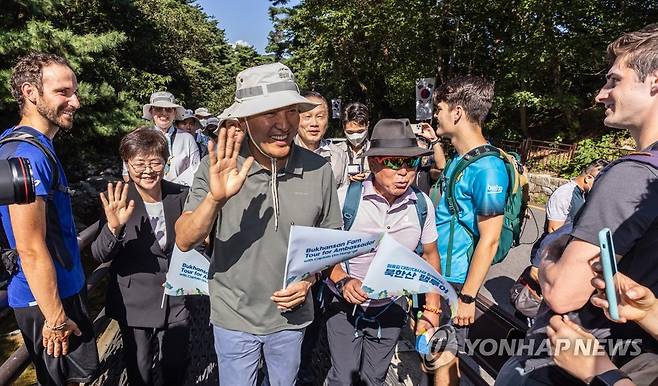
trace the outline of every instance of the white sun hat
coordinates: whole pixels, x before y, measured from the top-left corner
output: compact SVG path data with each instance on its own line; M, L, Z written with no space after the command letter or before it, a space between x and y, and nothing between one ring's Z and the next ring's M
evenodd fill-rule
M150 102L143 106L143 118L149 120L153 118L150 111L151 107L174 108L176 109L176 120L180 120L180 119L185 113L185 109L180 105L175 102L175 98L173 94L169 92L165 91L160 91L152 94L150 98Z
M286 66L280 63L272 63L249 68L239 73L236 78L236 84L235 101L222 115L228 111L227 115L221 118L240 118L247 117L293 105L297 105L300 112L304 112L314 108L319 105L301 96L292 71Z

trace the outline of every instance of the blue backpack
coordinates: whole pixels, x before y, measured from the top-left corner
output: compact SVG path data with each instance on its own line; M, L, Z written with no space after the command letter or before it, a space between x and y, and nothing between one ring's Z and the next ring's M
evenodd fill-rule
M362 182L358 181L352 181L348 187L342 211L343 221L343 229L347 231L352 227L357 214L362 194ZM418 197L416 201L415 206L419 221L421 233L427 217L428 209L426 201L423 196L422 192L417 188L412 186L411 188ZM415 251L418 255L422 255L423 249L420 239Z
M352 181L348 187L342 211L343 221L343 230L348 231L352 226L357 214L362 195L362 182L358 181ZM421 233L427 217L428 209L426 201L421 191L415 187L411 186L411 188L417 196L415 206L420 225ZM422 257L423 251L423 247L420 238L418 244L414 252ZM412 304L414 308L418 308L418 296L414 294L412 297ZM381 325L378 329L378 339L381 333ZM346 264L347 273L349 274L349 264ZM380 312L380 314L384 312L390 305Z

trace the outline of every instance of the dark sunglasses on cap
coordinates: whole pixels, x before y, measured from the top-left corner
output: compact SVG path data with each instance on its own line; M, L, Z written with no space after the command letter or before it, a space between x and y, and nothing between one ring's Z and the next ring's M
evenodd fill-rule
M394 170L398 170L402 168L405 164L412 168L415 168L419 166L421 157L374 157L378 163L382 164L384 167L389 168Z

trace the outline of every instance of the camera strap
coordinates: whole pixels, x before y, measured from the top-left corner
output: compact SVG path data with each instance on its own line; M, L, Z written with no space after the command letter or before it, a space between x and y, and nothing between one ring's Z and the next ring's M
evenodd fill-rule
M21 142L28 143L38 148L45 154L49 161L53 174L53 179L49 195L52 195L55 191L59 191L63 193L69 193L69 188L60 183L59 174L59 167L56 159L53 153L35 137L29 133L23 132L19 128L0 140L0 146L10 142Z
M55 229L59 228L60 224L54 206L54 193L57 191L67 194L71 194L69 188L60 182L60 174L59 165L55 156L51 150L42 143L33 135L24 131L20 127L14 129L12 132L0 140L0 146L10 142L23 142L33 145L45 154L51 166L52 172L52 183L48 195L46 208L47 226L47 234L50 232L57 232ZM50 240L46 243L53 258L57 259L62 266L68 270L72 268L72 259L62 246L61 240ZM8 272L12 274L18 271L17 257L17 253L12 254L7 241L7 248L2 254L2 262ZM6 239L6 234L2 228ZM0 222L0 229L2 227Z

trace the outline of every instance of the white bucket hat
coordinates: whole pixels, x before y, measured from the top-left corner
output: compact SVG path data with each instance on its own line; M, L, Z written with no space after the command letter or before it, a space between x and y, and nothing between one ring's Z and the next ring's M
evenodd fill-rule
M201 119L205 119L212 116L212 115L207 108L202 107L195 109L194 113L197 117Z
M176 115L175 120L180 120L181 116L185 113L185 109L180 105L175 103L175 98L173 94L169 92L163 91L152 93L150 98L150 102L143 106L143 118L149 120L153 118L150 112L150 107L175 108L176 110Z
M206 121L206 127L209 126L213 125L219 127L220 120L218 118L214 117L209 117Z
M227 116L221 118L240 118L247 117L293 105L298 105L299 111L304 112L315 108L319 103L314 103L300 95L298 87L294 80L294 75L288 67L280 63L272 63L249 68L239 73L236 78L235 102L221 114L228 112Z
M223 110L221 114L219 114L217 118L219 119L218 124L218 128L222 127L223 124L227 121L238 121L238 118L231 115L236 107L236 104L234 104Z
M308 111L319 105L301 96L292 71L286 66L280 63L273 63L249 68L239 73L236 78L235 102L222 113L223 122L231 118L243 118L286 107L296 105L300 112ZM269 158L271 163L271 186L274 215L274 229L278 231L278 223L280 212L278 195L277 170L276 159L264 152L252 138L248 125L246 129L249 138L258 151Z
M191 109L186 109L183 114L179 117L176 118L177 121L183 121L187 119L192 118L196 120L198 122L197 123L201 124L200 120L199 120Z

